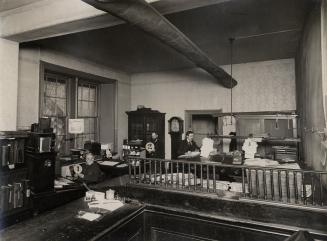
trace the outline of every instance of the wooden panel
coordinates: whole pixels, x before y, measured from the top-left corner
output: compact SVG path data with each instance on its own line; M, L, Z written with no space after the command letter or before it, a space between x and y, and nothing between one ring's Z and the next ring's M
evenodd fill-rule
M145 233L145 240L154 240L161 241L165 240L188 241L193 241L198 240L205 241L211 240L228 241L232 240L253 241L274 241L283 240L288 236L268 231L260 230L260 226L259 228L250 229L240 223L229 224L219 221L214 221L186 215L182 213L171 215L167 212L145 212L145 225L144 229Z
M217 240L209 239L201 237L195 236L191 236L184 233L180 233L172 232L167 230L152 228L151 231L151 240L154 241L165 241L169 240L170 241L219 241Z
M141 214L131 219L121 225L113 231L109 233L99 240L104 241L143 241L143 215Z

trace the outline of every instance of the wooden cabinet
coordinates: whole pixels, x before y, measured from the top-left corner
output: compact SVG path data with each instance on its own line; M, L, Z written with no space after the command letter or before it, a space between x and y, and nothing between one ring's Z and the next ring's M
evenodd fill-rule
M30 193L29 180L27 180L27 170L25 160L24 150L26 135L25 133L15 132L0 132L0 229L26 218L30 211Z
M160 158L164 158L165 154L164 155L165 145L165 113L162 113L156 110L153 110L149 108L144 108L134 111L126 112L128 116L128 137L129 141L134 140L138 140L136 139L142 140L143 146L148 142L151 141L151 136L152 132L156 132L159 136L159 140L161 145L161 149L159 154Z

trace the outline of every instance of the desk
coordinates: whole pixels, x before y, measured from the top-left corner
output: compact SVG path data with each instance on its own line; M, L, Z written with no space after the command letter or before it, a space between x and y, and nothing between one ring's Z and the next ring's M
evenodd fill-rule
M136 212L143 209L143 206L137 203L126 204L113 212L105 214L100 220L91 222L89 221L77 218L78 211L88 209L86 202L81 198L79 199L33 218L6 228L0 231L0 240L5 241L24 241L28 240L39 241L53 241L76 240L82 241L89 240L113 226L123 219Z

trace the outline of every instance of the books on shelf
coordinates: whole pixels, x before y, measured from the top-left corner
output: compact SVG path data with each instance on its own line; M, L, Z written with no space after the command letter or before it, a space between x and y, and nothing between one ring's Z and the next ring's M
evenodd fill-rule
M18 208L22 208L23 206L28 204L30 193L29 180L21 180L21 182L15 182L11 184L3 185L0 188L0 213L2 213Z

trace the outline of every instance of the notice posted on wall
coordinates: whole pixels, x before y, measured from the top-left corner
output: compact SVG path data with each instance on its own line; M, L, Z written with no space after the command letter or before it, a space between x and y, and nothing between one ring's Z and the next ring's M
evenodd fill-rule
M71 134L80 134L84 132L84 119L69 119L68 132Z

